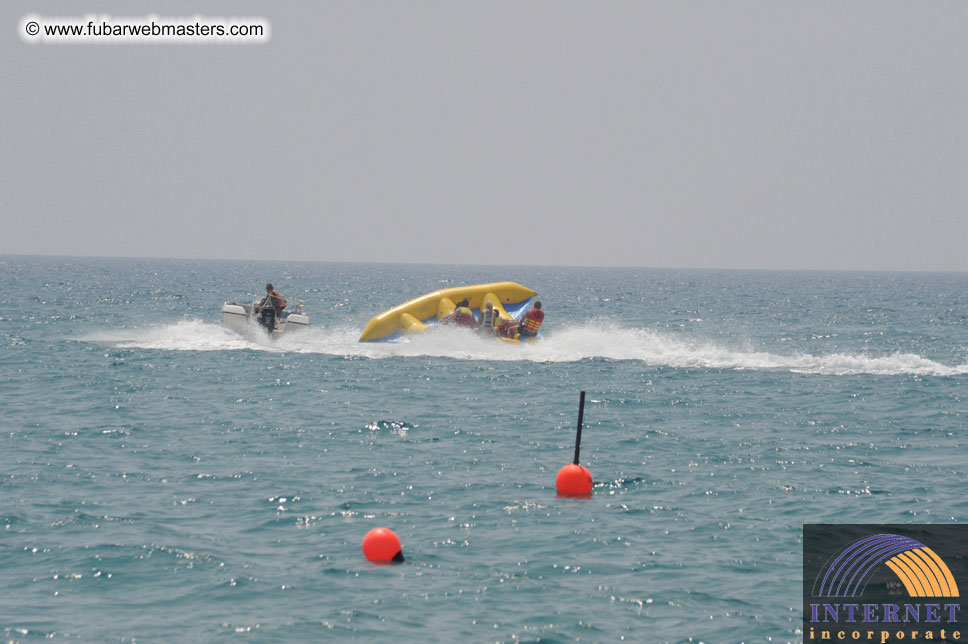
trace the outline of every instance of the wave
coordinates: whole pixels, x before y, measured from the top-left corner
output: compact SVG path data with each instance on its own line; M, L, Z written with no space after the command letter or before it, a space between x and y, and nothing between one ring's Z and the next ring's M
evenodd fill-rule
M625 328L606 322L566 326L549 333L537 342L524 344L499 342L456 328L439 328L397 343L358 343L359 329L347 326L312 327L292 336L270 339L257 327L244 337L217 325L195 320L186 320L171 324L97 332L78 339L82 341L105 343L121 349L146 349L180 351L221 351L248 350L285 353L321 354L378 359L398 357L435 357L470 360L566 363L590 359L643 362L649 365L682 368L745 370L779 370L807 374L849 375L856 374L951 376L968 374L968 364L949 366L915 354L898 352L882 356L871 356L858 353L835 353L816 355L797 353L787 355L768 352L737 349L705 340L684 338L676 334L645 329Z

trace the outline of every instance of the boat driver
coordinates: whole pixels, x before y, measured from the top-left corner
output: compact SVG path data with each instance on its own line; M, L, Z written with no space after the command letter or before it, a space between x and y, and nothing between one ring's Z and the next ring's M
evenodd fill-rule
M260 314L259 322L270 334L275 328L276 320L282 313L287 304L287 300L279 293L275 290L272 283L266 283L266 289L267 295L255 306L254 311Z

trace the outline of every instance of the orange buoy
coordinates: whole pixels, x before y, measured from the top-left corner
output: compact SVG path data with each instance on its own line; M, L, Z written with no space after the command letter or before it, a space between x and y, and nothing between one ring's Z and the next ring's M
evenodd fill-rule
M370 530L365 536L362 543L362 550L367 560L376 563L399 563L404 561L401 543L396 534L391 530L381 527Z
M573 463L567 465L560 469L556 478L556 488L559 496L585 497L591 495L593 481L589 470L579 464L585 395L585 391L581 391L576 436L574 458Z
M593 484L593 480L590 471L583 466L572 463L566 465L559 470L556 479L556 488L559 495L566 496L587 496L591 494Z

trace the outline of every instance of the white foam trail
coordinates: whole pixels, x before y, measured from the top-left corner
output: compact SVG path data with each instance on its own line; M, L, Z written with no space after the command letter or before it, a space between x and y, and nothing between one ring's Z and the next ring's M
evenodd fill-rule
M86 336L81 340L108 343L120 348L209 351L240 350L338 355L382 359L396 357L441 357L462 360L564 363L596 358L624 361L640 361L651 366L746 370L782 370L796 373L842 375L858 374L950 376L968 374L968 364L948 366L915 354L901 353L875 357L860 354L838 353L818 355L802 354L781 355L768 352L736 349L711 342L653 330L621 328L605 321L554 329L535 343L508 343L478 336L460 328L437 328L399 343L358 343L359 329L346 326L328 327L314 326L293 335L270 340L256 327L245 337L216 325L197 321L182 321L173 324L102 332Z
M130 329L115 329L96 332L79 338L82 341L106 343L122 349L145 349L168 350L211 351L253 349L258 350L277 350L266 335L254 327L252 333L243 336L217 325L205 323L197 320L185 320L170 324L162 324Z

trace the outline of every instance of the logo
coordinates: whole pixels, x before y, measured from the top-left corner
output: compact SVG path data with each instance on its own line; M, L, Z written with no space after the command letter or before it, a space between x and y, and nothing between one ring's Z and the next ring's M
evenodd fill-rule
M804 525L804 598L804 642L951 642L968 640L960 598L959 582L967 580L968 526L958 525Z

